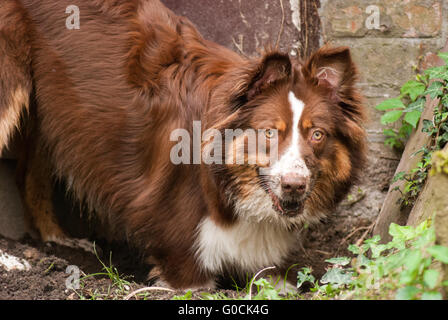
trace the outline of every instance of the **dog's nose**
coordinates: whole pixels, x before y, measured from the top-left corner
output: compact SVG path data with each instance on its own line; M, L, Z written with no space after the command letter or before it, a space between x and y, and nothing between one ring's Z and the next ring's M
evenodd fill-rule
M293 173L291 173L281 177L281 187L283 192L295 196L293 195L299 196L303 194L305 192L306 188L306 178L301 175Z

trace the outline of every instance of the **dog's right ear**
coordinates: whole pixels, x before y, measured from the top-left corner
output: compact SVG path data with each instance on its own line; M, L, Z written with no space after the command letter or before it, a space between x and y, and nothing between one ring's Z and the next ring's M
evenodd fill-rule
M343 98L349 97L352 93L354 84L357 77L357 73L356 68L352 60L349 48L347 47L340 47L332 48L328 46L324 46L312 55L302 69L304 76L317 86L324 89L329 98L336 102Z
M252 77L246 92L246 96L247 100L251 100L268 88L281 81L288 79L291 75L291 63L289 55L277 52L272 53L267 53L254 69L252 73Z

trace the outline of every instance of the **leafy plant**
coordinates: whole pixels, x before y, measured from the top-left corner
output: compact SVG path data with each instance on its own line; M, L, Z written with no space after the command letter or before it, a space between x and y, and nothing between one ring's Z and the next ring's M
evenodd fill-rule
M388 128L383 131L384 134L387 138L384 143L392 148L402 149L412 130L416 128L421 116L426 101L426 97L422 96L426 89L425 78L419 77L417 76L416 80L409 81L403 85L400 91L402 94L398 97L386 100L376 106L376 109L385 112L381 118L381 123L384 125L389 125L398 121L401 120L401 126L397 129Z
M421 299L438 300L443 299L439 289L448 285L447 281L442 282L441 275L435 263L448 264L448 248L440 245L434 245L435 237L435 230L430 224L430 220L426 220L416 227L391 224L389 232L393 238L388 244L381 244L379 235L367 240L360 246L350 245L348 249L354 254L355 258L342 257L326 260L334 266L329 269L320 281L315 281L314 277L310 276L309 269L303 269L298 275L298 286L302 285L305 280L312 283L313 299L328 299L332 298L349 299L396 299L400 300Z
M268 278L258 277L261 272L267 269L271 269L274 267L270 267L262 270L250 278L246 278L246 286L243 288L238 287L235 282L235 288L236 290L234 294L226 295L227 293L220 291L214 293L206 292L202 292L197 296L202 300L286 300L297 299L300 297L298 292L286 292L286 287L283 288L279 286L280 281L280 277L275 277L269 276ZM191 291L187 291L184 295L178 295L173 297L174 300L191 300L193 296Z
M172 300L191 300L193 295L191 290L187 290L184 295L177 295L172 298Z
M390 128L385 129L383 132L386 137L385 144L391 147L399 149L403 149L407 139L412 131L416 129L426 102L427 94L432 99L441 98L444 105L448 105L448 98L446 94L448 78L448 66L445 65L437 67L429 68L421 74L416 75L415 79L407 82L401 87L399 96L384 101L375 107L377 110L385 112L381 118L382 125L399 124L398 129ZM448 65L447 53L438 54ZM448 141L448 135L441 139L446 139L445 142Z
M422 159L418 162L417 167L408 172L400 172L396 174L392 182L402 180L406 181L402 190L397 187L394 189L401 192L402 196L399 200L401 207L413 205L425 183L429 172L431 169L431 160L433 152L442 149L448 142L448 52L438 54L445 61L445 65L427 69L421 74L417 75L415 80L408 81L401 88L399 97L385 100L375 108L386 113L380 118L383 125L389 125L401 121L401 125L398 129L388 128L383 131L386 137L385 144L398 149L403 149L407 139L412 131L416 129L426 102L426 95L433 99L439 99L439 104L434 108L433 119L422 119L422 132L427 133L430 137L430 145L424 146L415 155L422 152Z
M402 208L411 205L415 202L419 195L426 181L428 174L429 170L431 167L432 150L430 150L425 147L416 152L414 156L422 152L422 159L418 162L417 166L408 173L402 171L396 174L391 182L395 182L399 180L406 180L402 191L398 186L393 189L394 190L401 192L402 196L398 200Z

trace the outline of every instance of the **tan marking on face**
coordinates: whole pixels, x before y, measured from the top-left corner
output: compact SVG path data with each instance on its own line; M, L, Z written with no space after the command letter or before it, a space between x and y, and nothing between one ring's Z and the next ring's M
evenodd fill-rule
M350 178L351 168L351 164L348 151L346 147L340 143L336 141L335 148L335 161L328 159L323 159L321 163L322 170L326 176L335 181L342 181L346 180Z
M280 120L278 120L277 122L276 120L275 126L278 131L285 131L286 129L286 123L284 121Z
M309 129L313 127L312 121L309 119L304 119L302 125L304 129Z
M349 156L349 152L345 146L338 142L337 142L335 146L336 146L336 161L337 165L334 167L337 168L337 179L340 180L346 180L350 178L351 168L351 164Z

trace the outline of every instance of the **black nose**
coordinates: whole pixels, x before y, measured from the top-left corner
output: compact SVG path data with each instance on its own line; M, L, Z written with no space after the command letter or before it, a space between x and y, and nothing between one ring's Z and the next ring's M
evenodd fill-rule
M292 173L291 173L281 177L281 184L282 190L284 193L289 194L292 196L302 196L306 189L306 178L298 174Z

